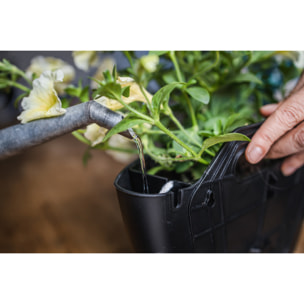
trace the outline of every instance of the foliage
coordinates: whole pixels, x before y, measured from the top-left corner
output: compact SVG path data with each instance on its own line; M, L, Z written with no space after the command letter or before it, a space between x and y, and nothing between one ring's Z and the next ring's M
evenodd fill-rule
M88 86L83 86L81 80L76 87L71 85L65 89L66 96L63 97L63 104L67 106L72 98L76 98L81 102L87 101L91 98L97 99L102 96L119 102L124 107L120 110L125 114L125 118L107 133L102 143L88 149L112 149L108 144L109 138L114 135L130 128L142 139L145 153L155 161L156 166L148 172L154 174L160 171L174 171L179 174L190 173L190 179L195 179L199 177L218 151L222 143L236 140L249 141L243 134L231 133L235 128L263 120L258 111L263 104L277 102L275 97L279 94L284 95L284 85L289 81L299 76L300 71L296 66L297 52L260 51L153 51L143 56L137 57L136 52L125 52L124 53L130 65L123 70L104 71L102 79L93 79L98 85L97 89L90 90ZM0 64L0 88L15 86L24 91L23 96L29 93L30 89L16 81L22 76L28 84L30 81L24 73L4 59ZM127 103L125 98L130 96L130 86L122 86L118 81L118 75L133 78L139 86L141 92L145 98L145 102L137 102ZM80 130L73 133L76 138L89 145L89 141L83 136L85 130ZM153 95L152 99L147 97L145 89ZM85 158L86 163L90 155L88 151Z
M277 102L274 97L277 92L284 90L284 84L290 80L299 76L299 71L294 64L297 52L247 51L234 52L224 51L219 52L181 51L158 51L150 52L148 56L159 56L159 63L153 72L145 70L140 64L141 58L137 58L133 52L125 52L130 64L129 68L120 72L121 75L133 77L139 85L154 94L151 102L147 99L145 105L137 103L126 105L121 98L122 88L116 83L114 78L105 77L96 93L115 99L124 105L126 118L108 133L104 141L112 135L132 127L142 139L145 151L158 165L154 168L150 169L150 173L156 173L163 170L168 171L174 171L178 173L191 172L191 179L200 177L203 171L215 155L223 142L234 140L250 140L241 134L231 133L235 128L263 120L258 111L263 104Z

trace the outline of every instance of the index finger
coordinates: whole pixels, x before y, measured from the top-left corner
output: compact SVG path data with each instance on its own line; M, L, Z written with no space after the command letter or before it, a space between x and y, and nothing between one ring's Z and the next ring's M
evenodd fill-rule
M265 156L272 146L280 137L293 128L299 123L304 120L304 90L300 90L292 95L283 102L278 108L275 112L270 115L254 135L245 152L246 158L250 163L254 164L258 162Z

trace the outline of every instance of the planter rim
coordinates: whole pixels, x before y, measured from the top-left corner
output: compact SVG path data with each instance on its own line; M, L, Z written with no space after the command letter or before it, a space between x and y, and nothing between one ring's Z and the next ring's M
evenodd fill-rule
M218 157L225 153L226 149L232 148L232 149L236 148L236 142L226 142L221 148L202 174L199 179L190 183L185 183L185 186L181 188L184 190L191 190L191 188L194 188L207 179L212 175L212 168ZM172 189L164 193L144 193L131 190L127 189L119 184L119 180L120 180L123 174L140 161L137 159L131 163L124 168L117 176L114 181L114 185L118 190L130 195L134 197L164 197L170 193L172 193ZM261 125L261 123L256 123L254 124L248 125L237 128L232 132L238 132L243 133L248 136L253 134L249 134ZM147 176L155 176L162 179L167 182L171 180L166 177L155 175L151 175L147 174ZM174 181L181 182L181 181L175 179L171 179ZM237 144L241 144L238 141Z

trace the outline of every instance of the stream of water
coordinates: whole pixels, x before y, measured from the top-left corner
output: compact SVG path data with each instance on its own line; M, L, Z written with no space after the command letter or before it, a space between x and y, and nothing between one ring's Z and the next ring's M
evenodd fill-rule
M142 176L143 186L143 193L147 194L149 193L149 189L146 171L146 167L143 150L143 146L140 137L131 129L128 130L131 135L133 139L136 144L138 150L140 163Z

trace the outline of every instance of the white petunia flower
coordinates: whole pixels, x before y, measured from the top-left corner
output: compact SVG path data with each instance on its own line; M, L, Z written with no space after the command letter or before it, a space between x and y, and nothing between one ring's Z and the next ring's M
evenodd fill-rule
M62 71L64 75L62 82L58 83L55 84L55 88L57 92L59 95L64 93L64 89L67 87L70 82L72 82L75 77L75 71L73 67L67 63L60 59L52 57L48 57L38 56L31 60L31 63L26 72L29 77L31 77L34 73L38 78L43 72L47 71L51 71L62 70Z
M105 128L99 126L98 124L94 123L89 125L88 125L84 134L85 138L87 138L91 143L92 148L100 143L101 143L106 134L108 130Z
M106 70L110 70L108 71L112 72L113 68L116 63L113 57L105 57L101 62L94 76L93 77L98 80L100 81L104 80L104 77L103 72L105 72ZM98 84L96 81L92 81L91 84L91 88L95 89L98 88Z
M42 118L45 118L62 115L67 111L61 107L61 102L54 88L55 83L63 80L64 76L63 72L60 70L52 72L50 71L43 72L38 79L33 80L33 88L28 97L23 98L21 103L23 110L20 116L16 117L23 123Z
M130 86L130 92L129 97L126 97L122 96L122 100L127 104L131 103L135 101L143 102L147 102L145 97L141 91L139 85L132 78L128 77L118 77L117 82L118 83L120 84L122 88L129 86ZM117 101L103 96L98 98L97 97L96 101L114 111L123 108L123 105ZM150 103L152 99L152 95L149 92L144 89L143 90Z
M121 135L117 134L115 134L110 138L108 144L112 147L127 149L134 149L136 148L135 143L131 140L126 138ZM123 152L111 150L106 150L106 153L116 160L124 164L129 163L134 160L138 157L137 154L134 154Z
M74 51L72 54L76 67L82 70L87 72L92 67L97 66L98 62L98 56L96 51Z
M103 139L108 131L106 128L100 127L98 124L95 123L88 125L84 134L85 138L86 138L91 142L91 146L93 147L101 143ZM110 137L108 144L112 147L117 148L128 149L132 149L136 148L134 142L118 134L116 134ZM137 155L124 152L109 150L104 151L118 161L124 163L128 163L136 159Z
M158 63L159 63L159 57L155 54L150 54L152 55L147 55L143 56L140 58L140 62L143 67L146 71L151 73L156 71Z

